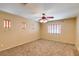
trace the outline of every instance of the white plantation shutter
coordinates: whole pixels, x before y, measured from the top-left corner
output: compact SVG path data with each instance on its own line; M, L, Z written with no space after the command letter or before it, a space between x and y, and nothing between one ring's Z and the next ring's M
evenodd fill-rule
M11 21L7 20L4 20L4 28L11 28Z
M55 34L60 34L61 32L61 25L59 24L49 24L48 27L48 33Z

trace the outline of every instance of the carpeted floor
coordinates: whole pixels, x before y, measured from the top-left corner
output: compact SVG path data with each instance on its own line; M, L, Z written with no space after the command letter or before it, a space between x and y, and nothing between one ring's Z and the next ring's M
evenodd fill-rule
M41 40L37 40L29 43L23 44L25 45L18 46L14 48L9 49L1 52L0 53L1 56L71 56L78 55L78 53L74 45L67 44L53 41L45 40L39 39Z

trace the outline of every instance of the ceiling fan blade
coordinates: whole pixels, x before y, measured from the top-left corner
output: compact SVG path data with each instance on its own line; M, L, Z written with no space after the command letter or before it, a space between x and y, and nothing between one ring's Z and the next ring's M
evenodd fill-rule
M47 17L48 19L48 21L52 21L54 17L52 16Z
M52 16L48 16L50 17L46 17L49 18L55 18Z

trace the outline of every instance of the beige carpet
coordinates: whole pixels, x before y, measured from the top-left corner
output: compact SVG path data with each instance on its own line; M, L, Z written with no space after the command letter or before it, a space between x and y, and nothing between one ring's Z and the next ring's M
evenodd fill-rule
M41 40L34 41L30 43L25 44L17 47L13 48L0 52L0 55L5 56L71 56L78 55L78 53L74 45L71 45L58 42L46 40L39 39Z

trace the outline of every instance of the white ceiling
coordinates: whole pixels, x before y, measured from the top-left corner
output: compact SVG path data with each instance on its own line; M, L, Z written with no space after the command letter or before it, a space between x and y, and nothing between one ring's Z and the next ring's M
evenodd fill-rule
M50 19L53 20L57 20L65 18L73 17L78 15L79 13L79 3L25 3L27 4L21 3L0 3L0 10L3 11L11 13L17 15L27 18L38 21L42 15L40 14L45 13L46 13L47 16L54 16L54 19Z

